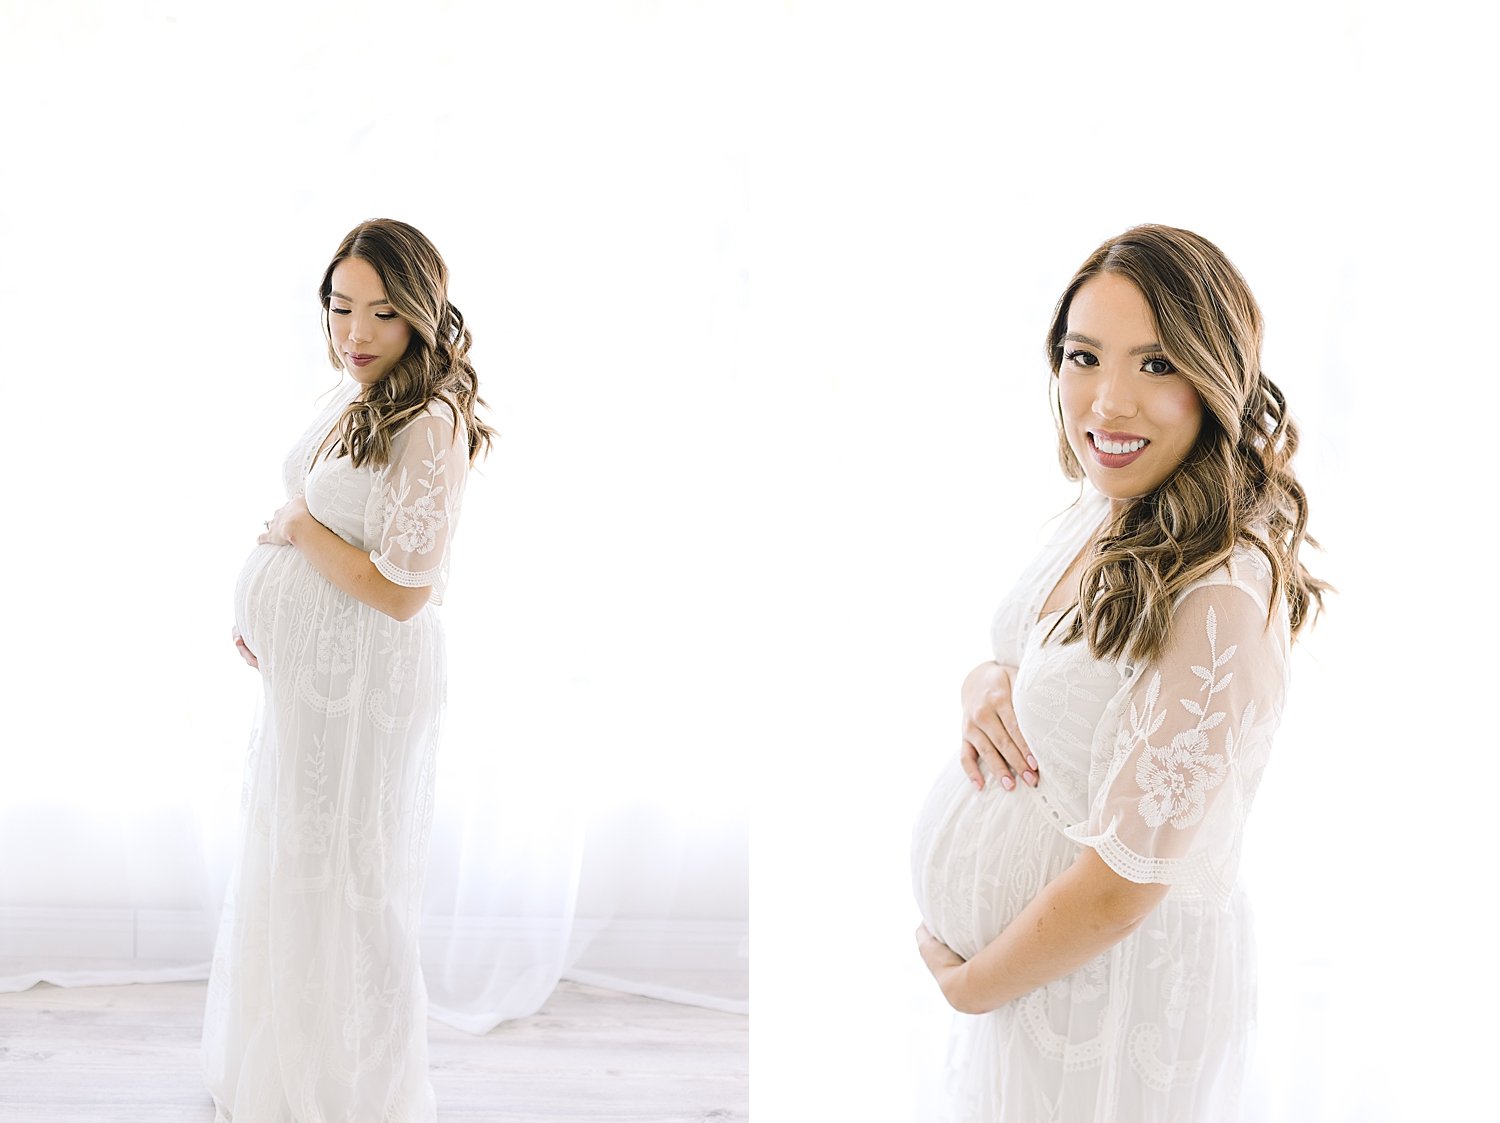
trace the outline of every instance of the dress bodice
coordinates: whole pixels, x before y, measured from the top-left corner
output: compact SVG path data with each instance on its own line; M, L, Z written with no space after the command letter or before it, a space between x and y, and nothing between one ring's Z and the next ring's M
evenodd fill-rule
M358 384L348 379L289 452L283 464L283 480L289 498L302 493L314 518L349 543L367 552L376 548L377 543L371 540L371 522L378 537L379 527L378 511L370 511L375 478L371 471L355 469L347 457L339 457L330 452L317 455L343 410L358 391Z
M1035 800L1046 818L1060 828L1080 821L1087 816L1092 751L1098 728L1110 716L1110 705L1129 670L1116 662L1094 659L1084 643L1061 643L1073 611L1071 607L1041 615L1041 608L1077 554L1107 516L1107 500L1091 491L1066 513L1049 547L1035 560L996 610L991 629L993 659L1000 664L1017 668L1013 684L1013 704L1023 737L1035 756L1045 782L1037 789L1026 788L1023 797Z
M353 468L349 458L327 455L317 460L304 479L304 492L309 511L317 520L351 544L366 552L377 549L382 525L381 510L382 492L376 487L377 477L372 471Z
M1061 634L1066 626L1066 611L1049 614L1031 626L1019 657L1013 687L1013 704L1020 730L1036 759L1045 783L1030 794L1052 808L1056 822L1077 823L1087 816L1092 747L1098 730L1121 683L1121 671L1116 663L1094 659L1085 643L1062 644Z

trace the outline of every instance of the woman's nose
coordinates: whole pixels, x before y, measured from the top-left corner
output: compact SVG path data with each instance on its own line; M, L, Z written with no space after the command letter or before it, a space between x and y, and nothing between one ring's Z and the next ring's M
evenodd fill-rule
M363 341L369 341L370 337L368 325L357 313L352 313L349 318L348 336L351 343Z
M1098 417L1105 419L1134 416L1136 405L1130 373L1115 371L1102 372L1097 382L1093 410Z

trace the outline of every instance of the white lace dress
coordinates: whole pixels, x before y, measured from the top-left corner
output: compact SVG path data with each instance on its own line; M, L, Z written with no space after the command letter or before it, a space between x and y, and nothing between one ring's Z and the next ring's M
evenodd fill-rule
M427 1070L426 995L418 958L417 927L433 803L435 750L446 679L443 634L438 613L467 465L467 438L446 406L437 402L395 436L388 469L354 469L347 458L311 459L359 385L348 379L286 458L283 477L288 498L304 492L310 513L342 538L368 553L381 573L399 585L433 587L430 603L408 622L399 622L351 598L318 574L294 546L257 546L240 575L236 591L236 624L260 665L264 702L250 748L243 799L242 850L224 905L209 985L204 1038L205 1077L223 1123L431 1123L436 1105Z
M1173 889L1136 932L1079 970L983 1016L956 1015L949 1053L949 1119L970 1123L1210 1123L1233 1121L1254 1018L1254 954L1248 905L1235 883L1241 835L1283 706L1289 641L1284 603L1272 599L1269 566L1256 550L1238 550L1229 564L1179 597L1167 651L1149 666L1094 660L1083 642L1065 645L1047 635L1060 614L1038 615L1049 593L1107 512L1107 500L1092 491L1065 516L1058 532L998 611L993 626L994 659L1018 667L1013 694L1018 723L1039 764L1041 786L1007 793L991 780L977 793L955 760L945 764L914 830L913 874L916 897L928 928L966 959L993 940L1044 885L1071 865L1083 846L1092 847L1120 875L1136 882L1168 883Z

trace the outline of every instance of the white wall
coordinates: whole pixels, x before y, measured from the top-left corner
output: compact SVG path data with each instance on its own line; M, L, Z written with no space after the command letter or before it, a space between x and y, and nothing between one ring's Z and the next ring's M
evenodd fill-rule
M16 397L6 444L11 496L25 509L4 558L8 605L0 676L10 714L0 795L0 905L135 904L170 909L212 899L198 849L226 858L256 686L228 644L232 581L262 522L280 502L280 459L334 379L319 335L316 283L344 231L368 216L397 216L422 228L445 253L500 441L467 494L446 617L453 666L428 901L442 901L481 815L504 873L522 866L586 873L581 915L747 923L748 799L730 767L733 732L714 728L722 673L741 657L718 597L739 571L720 543L734 530L723 439L703 420L732 414L742 383L746 199L735 15L643 6L325 3L242 6L159 2L8 5L0 15L0 92L4 95L5 206L0 209L8 382Z
M1214 239L1245 272L1267 315L1266 367L1287 392L1306 438L1299 462L1325 552L1310 561L1342 590L1295 665L1294 695L1252 825L1246 876L1259 907L1266 1118L1363 1121L1426 1118L1489 1099L1480 1044L1496 988L1483 967L1487 883L1488 660L1480 640L1496 623L1483 547L1492 507L1487 484L1496 223L1489 188L1471 165L1495 102L1478 15L1454 5L1345 4L794 5L786 10L764 71L774 75L775 153L753 196L757 366L784 407L791 455L775 465L791 559L768 594L786 606L770 623L789 632L779 727L801 731L791 751L758 776L754 842L756 1105L773 1118L931 1119L947 1017L914 949L907 832L934 775L956 752L957 684L986 653L988 618L1051 515L1070 497L1054 468L1042 344L1050 308L1074 269L1101 240L1143 220L1186 226Z

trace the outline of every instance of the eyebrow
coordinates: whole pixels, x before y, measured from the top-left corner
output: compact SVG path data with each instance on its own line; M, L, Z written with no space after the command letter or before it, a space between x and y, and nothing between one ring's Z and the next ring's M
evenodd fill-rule
M1065 341L1076 341L1095 348L1103 349L1104 345L1088 336L1074 332L1068 332L1061 338ZM1129 354L1135 355L1165 351L1159 342L1154 342L1131 349Z
M331 296L350 303L355 303L350 297L336 291L331 291ZM386 305L392 303L387 299L383 297L380 299L369 302L369 306Z

